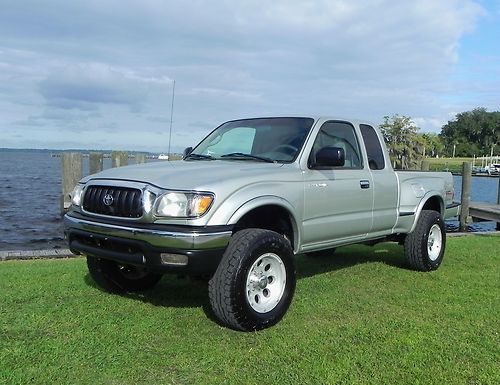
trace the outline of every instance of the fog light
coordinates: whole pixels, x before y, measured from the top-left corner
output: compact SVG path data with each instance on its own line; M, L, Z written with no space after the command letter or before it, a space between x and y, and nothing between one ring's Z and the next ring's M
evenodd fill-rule
M185 255L175 254L165 253L161 253L160 256L162 264L174 265L179 266L184 266L188 264L188 257Z

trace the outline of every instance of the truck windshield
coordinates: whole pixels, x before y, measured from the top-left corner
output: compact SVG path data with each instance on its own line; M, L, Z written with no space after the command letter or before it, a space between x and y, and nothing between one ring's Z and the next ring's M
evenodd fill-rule
M192 160L207 159L242 160L278 162L290 162L294 161L301 149L314 121L310 118L261 118L257 119L251 119L232 121L223 124L217 128L198 144L196 148L192 151L188 159Z

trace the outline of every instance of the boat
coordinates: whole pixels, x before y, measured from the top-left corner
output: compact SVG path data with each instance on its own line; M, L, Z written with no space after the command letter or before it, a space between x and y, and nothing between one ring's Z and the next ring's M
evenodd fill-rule
M500 175L500 163L493 163L485 167L487 172L489 176L496 176Z
M167 160L169 159L169 155L165 154L159 154L158 157L159 160Z

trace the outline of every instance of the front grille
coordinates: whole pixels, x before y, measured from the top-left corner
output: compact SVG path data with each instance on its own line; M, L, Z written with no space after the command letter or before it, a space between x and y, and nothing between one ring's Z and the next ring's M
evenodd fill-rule
M142 192L138 189L124 187L104 186L92 185L87 188L83 200L83 209L88 212L105 215L130 218L138 218L142 216Z

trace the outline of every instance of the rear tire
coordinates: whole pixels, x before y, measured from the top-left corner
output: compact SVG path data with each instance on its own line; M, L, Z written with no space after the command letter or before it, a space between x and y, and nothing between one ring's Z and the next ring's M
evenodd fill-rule
M446 240L446 235L444 222L440 214L437 211L423 210L420 215L415 230L406 237L404 245L405 254L412 269L425 272L435 270L439 267L442 262L444 256Z
M289 242L281 235L273 231L258 229L245 229L236 233L232 238L214 275L209 283L209 297L214 314L223 325L236 330L247 331L254 331L269 327L280 321L286 312L291 302L295 288L295 270L293 258L293 252Z
M87 256L87 265L91 276L98 286L108 292L117 294L127 292L134 292L146 290L155 286L161 278L161 274L152 273L141 267L129 265L122 265L110 260L89 256Z

